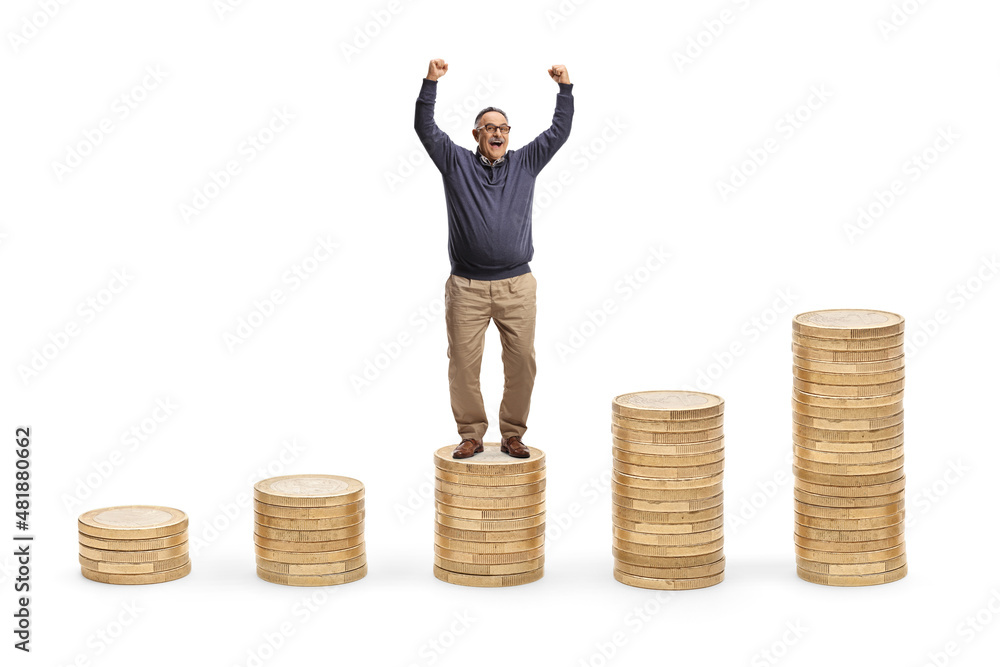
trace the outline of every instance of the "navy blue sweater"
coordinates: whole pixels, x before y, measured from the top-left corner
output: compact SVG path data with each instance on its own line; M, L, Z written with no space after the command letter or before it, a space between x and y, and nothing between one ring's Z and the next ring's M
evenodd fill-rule
M476 280L500 280L530 272L529 262L533 255L532 232L532 202L536 177L567 139L570 133L574 108L571 84L559 84L552 126L520 149L507 151L502 161L492 166L484 165L475 151L459 147L436 124L434 116L437 82L425 78L416 102L415 129L424 147L442 175L446 200L449 231L448 247L452 274Z

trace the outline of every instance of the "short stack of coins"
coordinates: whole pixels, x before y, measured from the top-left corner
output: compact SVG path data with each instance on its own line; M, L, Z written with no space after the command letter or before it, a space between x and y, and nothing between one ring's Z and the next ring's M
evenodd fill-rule
M466 459L452 459L453 446L442 447L435 452L435 495L434 576L443 581L464 586L497 587L521 585L539 580L544 572L545 491L545 452L531 445L529 458L514 458L502 452L498 443L484 443L484 451Z
M161 583L182 578L191 572L188 548L188 517L183 511L167 507L140 505L112 507L88 511L78 518L80 563L83 576L94 581L112 584L144 584Z
M899 581L907 574L904 534L903 411L904 359L904 318L884 311L843 309L802 313L793 318L793 439L795 483L794 539L798 577L813 583L838 586L865 586Z
M276 477L259 481L254 487L254 538L258 578L272 583L297 586L324 586L348 583L362 579L368 573L364 537L364 485L356 479L334 475L302 474Z
M724 468L723 399L711 394L683 391L648 391L619 395L612 401L612 428L613 454L612 490L614 577L620 582L637 587L665 590L697 589L719 584L724 578L725 559L723 552L723 472Z

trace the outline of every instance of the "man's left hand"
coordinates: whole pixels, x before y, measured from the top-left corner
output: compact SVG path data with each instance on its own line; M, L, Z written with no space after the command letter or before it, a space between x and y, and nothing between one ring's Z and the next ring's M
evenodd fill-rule
M567 69L564 65L553 65L548 71L548 73L552 79L558 83L569 84L570 82Z

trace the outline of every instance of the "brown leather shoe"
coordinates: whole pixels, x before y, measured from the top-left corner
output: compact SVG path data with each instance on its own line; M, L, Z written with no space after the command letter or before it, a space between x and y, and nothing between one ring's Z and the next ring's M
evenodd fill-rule
M521 441L520 437L515 435L503 439L501 443L501 452L506 453L513 457L520 458L530 458L530 451Z
M452 455L454 459L462 459L472 457L473 455L484 451L482 440L478 440L470 438L465 438L454 448Z

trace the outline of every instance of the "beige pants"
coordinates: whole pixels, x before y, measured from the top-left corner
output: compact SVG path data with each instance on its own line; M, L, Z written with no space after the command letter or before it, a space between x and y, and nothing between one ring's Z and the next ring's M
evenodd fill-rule
M513 278L483 282L450 274L445 287L446 324L448 341L449 383L452 409L460 437L482 439L487 431L488 422L480 387L480 372L487 326L492 318L500 334L505 382L499 417L502 438L524 435L536 371L534 344L536 305L536 279L529 272Z

